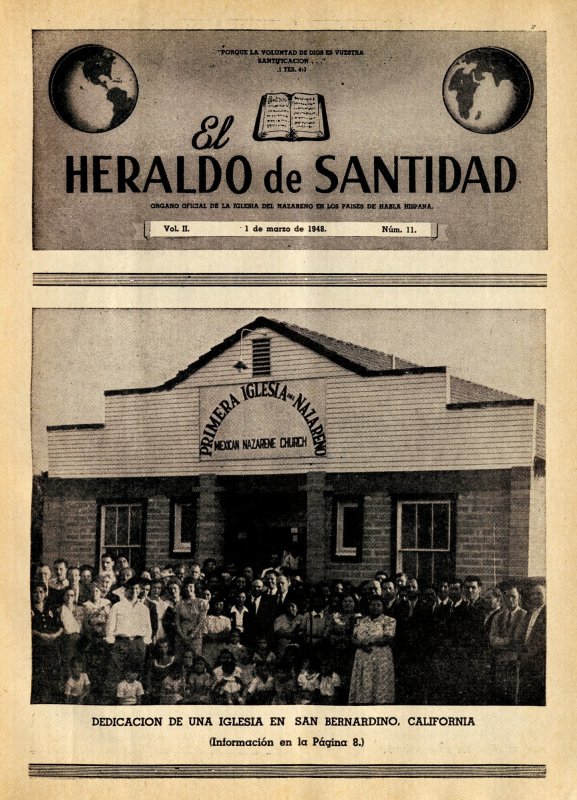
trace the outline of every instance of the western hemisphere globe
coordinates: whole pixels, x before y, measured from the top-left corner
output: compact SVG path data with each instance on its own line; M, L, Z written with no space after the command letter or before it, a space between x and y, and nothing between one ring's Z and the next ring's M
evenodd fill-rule
M112 130L125 122L134 110L138 97L138 82L133 68L123 56L111 49L101 45L88 44L71 49L59 59L52 70L49 83L49 94L53 109L60 118L71 127L82 132L100 133Z

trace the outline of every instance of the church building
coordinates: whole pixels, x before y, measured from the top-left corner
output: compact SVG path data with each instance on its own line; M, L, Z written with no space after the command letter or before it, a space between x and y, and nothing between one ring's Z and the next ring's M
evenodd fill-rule
M261 568L285 555L308 580L343 578L358 582L380 570L417 574L425 584L455 575L478 574L489 586L507 577L522 578L545 573L545 410L535 402L458 378L441 365L424 366L268 317L257 317L160 386L106 390L104 421L48 427L49 468L43 508L42 559L49 562L60 556L76 563L95 564L104 551L126 556L136 569L194 559Z

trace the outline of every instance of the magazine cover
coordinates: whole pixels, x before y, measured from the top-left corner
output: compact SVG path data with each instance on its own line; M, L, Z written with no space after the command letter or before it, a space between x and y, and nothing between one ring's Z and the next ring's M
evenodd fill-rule
M2 229L5 250L1 301L2 582L2 787L7 797L98 798L102 795L252 797L257 792L346 798L370 791L424 797L573 797L575 604L572 595L575 439L574 200L575 9L563 0L449 8L438 4L282 7L279 3L48 6L5 4Z

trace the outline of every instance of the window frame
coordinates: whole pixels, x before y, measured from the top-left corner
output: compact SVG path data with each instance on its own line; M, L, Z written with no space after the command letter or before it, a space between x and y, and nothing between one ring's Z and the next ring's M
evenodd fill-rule
M336 563L358 563L362 562L362 557L364 534L364 495L341 495L333 497L332 510L331 560ZM360 532L358 545L354 549L356 552L344 552L348 550L352 551L353 548L348 548L343 544L344 530L341 526L344 519L344 509L348 507L355 507L359 509L360 515Z
M122 551L137 551L139 555L138 563L131 563L131 567L137 571L144 567L146 563L147 523L147 510L148 502L147 498L137 497L133 498L119 497L107 498L97 498L96 544L96 556L95 563L98 569L100 568L100 559L103 553L113 550ZM140 545L134 546L129 544L116 546L106 545L104 526L106 515L104 509L109 506L140 506L141 514L141 528Z
M392 497L391 551L392 555L391 562L394 566L395 573L408 571L403 565L402 553L448 553L449 567L437 573L433 567L433 582L445 577L448 578L455 573L456 565L457 519L457 494L448 492L440 494L400 494ZM403 504L419 504L423 505L439 503L448 504L449 510L449 523L448 527L449 543L449 548L402 548L402 516L401 509ZM414 576L422 579L421 575Z
M198 543L198 524L199 496L197 492L190 495L173 497L170 500L169 542L169 550L171 558L191 559L195 557ZM185 551L180 549L176 549L177 539L176 512L177 507L187 505L195 504L195 529L190 551Z

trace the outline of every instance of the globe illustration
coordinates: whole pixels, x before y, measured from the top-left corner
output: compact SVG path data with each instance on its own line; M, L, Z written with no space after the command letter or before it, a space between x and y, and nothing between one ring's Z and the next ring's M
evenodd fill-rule
M482 47L467 52L457 58L449 68L444 78L443 95L445 106L454 120L467 130L482 134L493 134L508 130L518 124L528 112L533 98L533 82L530 72L522 60L512 52L496 47Z
M57 62L52 71L50 79L50 97L53 108L60 118L69 125L79 131L94 133L109 131L124 123L135 108L138 96L138 84L136 76L131 66L121 55L110 49L99 45L83 45L68 52Z

